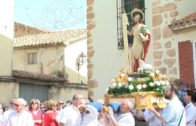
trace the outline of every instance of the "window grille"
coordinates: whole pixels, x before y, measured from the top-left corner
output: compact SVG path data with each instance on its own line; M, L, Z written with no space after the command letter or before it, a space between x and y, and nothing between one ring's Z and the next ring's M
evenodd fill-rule
M121 16L124 12L125 11L126 13L130 13L134 8L138 8L142 10L144 13L145 9L144 0L117 0L117 27L117 31L118 45L118 49L124 49L123 33L122 28L122 20ZM134 24L133 25L133 21L130 14L128 14L127 17L128 17L129 25L127 28L129 30L131 30ZM133 38L132 36L128 36L129 47L130 46L131 46L133 42Z

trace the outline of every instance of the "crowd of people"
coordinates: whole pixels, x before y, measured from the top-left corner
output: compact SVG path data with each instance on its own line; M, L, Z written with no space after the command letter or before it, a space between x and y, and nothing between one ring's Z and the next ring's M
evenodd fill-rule
M0 122L0 126L145 126L145 123L141 124L138 123L138 120L143 120L150 126L196 126L196 108L194 102L195 95L193 91L187 89L183 90L183 94L182 99L178 97L179 92L177 87L174 83L167 86L165 93L165 98L170 100L164 109L158 107L154 108L153 105L149 105L145 110L134 110L134 103L127 99L122 99L121 103L110 103L109 106L105 106L100 102L91 102L87 103L85 97L79 94L73 95L73 98L65 103L63 101L47 100L42 103L37 99L32 99L28 104L23 98L19 98L11 100L10 104L10 108L5 111L1 111Z

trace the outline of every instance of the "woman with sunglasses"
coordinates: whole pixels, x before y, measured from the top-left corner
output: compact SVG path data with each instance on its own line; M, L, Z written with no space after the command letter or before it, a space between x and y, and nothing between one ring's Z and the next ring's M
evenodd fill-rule
M33 99L30 101L29 108L29 112L32 114L34 122L34 126L42 126L43 119L42 116L42 112L40 110L40 101L37 99Z

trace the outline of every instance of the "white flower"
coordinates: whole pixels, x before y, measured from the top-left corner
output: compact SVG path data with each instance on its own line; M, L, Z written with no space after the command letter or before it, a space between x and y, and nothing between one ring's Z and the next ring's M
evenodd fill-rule
M161 73L159 72L161 71L157 70L155 72L157 75Z
M132 77L128 77L128 81L130 82L134 79Z
M134 86L133 85L129 85L128 89L129 87L129 90L133 90L134 88Z
M162 84L158 81L155 81L155 83L158 87L159 86Z
M154 73L150 73L150 76L153 77L156 75Z
M109 88L106 88L106 92L108 92Z
M114 86L112 85L109 87L112 89L114 89Z
M128 85L123 86L126 88L128 88Z
M152 82L149 83L150 86L154 86L154 83Z
M165 84L168 85L170 84L169 81L165 81Z
M118 83L118 87L122 87L122 83Z
M141 84L140 84L135 87L139 90L143 89L142 88Z
M165 81L160 81L161 85L165 85Z
M116 87L117 85L118 84L114 82L113 84L112 82L112 87Z
M144 84L143 83L142 88L146 88L147 86L148 85Z

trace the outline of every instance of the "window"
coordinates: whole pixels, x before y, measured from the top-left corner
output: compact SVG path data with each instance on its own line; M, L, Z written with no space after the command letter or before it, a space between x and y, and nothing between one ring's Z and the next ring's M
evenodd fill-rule
M37 53L28 53L28 64L36 64L37 62Z
M127 15L129 23L128 27L127 28L129 31L133 26L133 22L130 14L127 13L131 13L131 12L134 8L138 8L142 10L144 13L145 9L144 0L117 0L117 30L118 34L117 32L118 37L117 35L118 41L118 49L124 49L123 33L122 28L122 19L121 15L124 13L125 13L129 14ZM128 37L128 41L130 46L131 46L133 41L133 37L129 36Z

